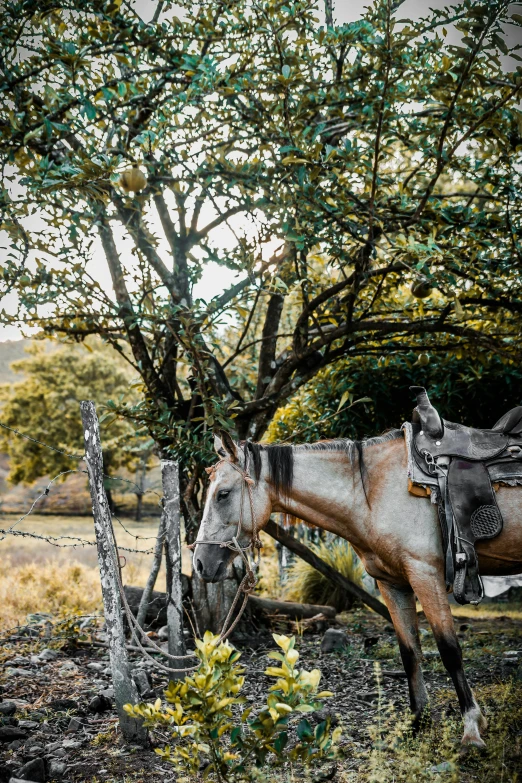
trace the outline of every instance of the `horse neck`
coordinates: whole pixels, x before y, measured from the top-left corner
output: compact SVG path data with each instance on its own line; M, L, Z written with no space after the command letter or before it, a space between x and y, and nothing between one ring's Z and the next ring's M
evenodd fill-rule
M368 509L358 463L358 458L351 459L349 451L301 449L297 447L294 451L293 483L286 497L281 491L273 501L272 510L292 515L308 523L345 537L348 527L357 538L357 528L367 515Z

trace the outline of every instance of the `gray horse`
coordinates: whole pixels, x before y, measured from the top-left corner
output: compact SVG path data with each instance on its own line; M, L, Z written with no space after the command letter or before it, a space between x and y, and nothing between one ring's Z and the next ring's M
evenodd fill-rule
M421 654L415 598L419 600L433 631L442 661L454 683L464 721L463 744L485 747L480 733L487 725L466 678L445 585L443 552L436 507L424 499L412 496L407 490L407 452L402 430L395 430L387 434L361 443L343 440L296 446L237 444L225 432L215 438L215 448L221 459L210 471L211 479L202 521L194 553L194 568L205 580L217 582L224 578L227 566L234 554L230 549L213 545L237 537L241 546L248 546L257 529L262 529L273 512L287 513L348 540L360 557L369 575L375 578L392 617L408 682L411 708L418 723L427 706L428 698L421 668ZM503 530L497 538L477 543L480 571L484 576L522 573L522 495L517 487L502 487L497 491L497 501L504 520ZM250 474L255 481L245 493L245 480Z

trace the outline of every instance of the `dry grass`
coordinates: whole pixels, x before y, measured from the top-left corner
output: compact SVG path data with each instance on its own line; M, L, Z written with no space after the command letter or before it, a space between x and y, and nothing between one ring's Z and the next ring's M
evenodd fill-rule
M478 619L484 620L495 619L507 616L514 620L522 620L522 606L520 602L511 604L507 603L483 603L477 606L471 605L460 606L456 605L451 605L451 609L453 616L461 618Z
M26 563L22 565L13 565L8 559L0 580L0 625L3 629L10 628L25 621L27 615L36 612L47 613L57 616L74 613L92 613L100 609L100 590L99 575L96 569L81 564L77 562L60 563L55 560L45 563Z
M19 537L7 536L0 544L0 555L2 559L2 569L0 575L0 628L6 629L24 622L28 613L45 612L61 615L78 611L88 613L100 607L100 591L96 546L68 548L59 548L41 540ZM94 543L95 537L92 518L32 515L24 523L17 525L15 529L32 531L40 535L53 536L75 536ZM140 523L122 519L128 534L115 521L115 528L119 546L146 549L153 548L159 520L153 519ZM151 567L152 556L148 554L121 552L126 557L123 575L125 584L144 585ZM3 515L0 519L0 527L7 529L18 517ZM183 549L183 571L190 573L190 550ZM156 589L165 590L165 573L163 565L158 578Z
M285 591L285 598L299 602L334 606L340 612L350 608L353 602L350 596L342 589L334 585L323 575L307 563L298 558L290 568L288 581ZM310 549L335 570L353 582L360 585L364 571L363 567L351 545L343 539L339 538L330 543L310 544Z

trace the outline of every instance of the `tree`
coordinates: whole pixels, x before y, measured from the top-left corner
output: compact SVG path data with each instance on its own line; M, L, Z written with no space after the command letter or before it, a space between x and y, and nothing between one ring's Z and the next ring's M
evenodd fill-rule
M378 0L358 23L320 28L314 1L223 0L197 5L185 0L181 18L173 16L170 2L149 23L141 20L127 2L88 1L44 3L28 0L4 5L0 35L5 102L0 117L0 149L7 185L3 192L4 227L12 244L3 266L3 285L18 295L19 311L3 318L41 326L47 333L80 341L93 332L126 356L142 379L142 401L136 406L113 404L115 412L137 422L153 436L160 452L181 459L184 509L189 535L194 535L206 480L202 465L211 458L209 430L224 426L240 437L261 438L278 410L319 372L342 359L385 354L480 355L493 351L516 363L521 312L520 229L521 74L502 71L501 56L517 57L518 46L507 47L504 26L522 24L504 0L482 3L469 0L415 23L397 24L398 1ZM207 303L193 299L193 288L210 260L238 272L238 281ZM101 246L112 279L113 294L91 276L89 262ZM454 25L463 35L460 47L447 44L445 28ZM224 334L224 314L235 319L237 342ZM42 222L31 228L27 216L35 211Z
M414 398L409 390L412 385L425 385L433 402L447 420L461 422L477 427L490 427L510 408L521 403L522 372L519 365L507 363L495 354L478 363L476 357L459 359L454 356L429 361L426 354L416 355L412 353L398 356L368 356L358 360L346 359L319 372L312 381L302 387L290 402L278 411L271 423L266 436L268 440L294 442L332 438L348 438L355 439L378 435L411 419Z
M77 465L67 454L83 454L83 429L78 414L80 400L89 399L104 405L109 399L123 397L129 393L129 371L114 362L106 352L93 350L89 353L80 347L66 347L48 353L36 344L31 356L13 363L13 369L25 377L21 381L0 387L0 398L2 402L2 424L27 434L32 438L55 447L56 451L45 448L32 441L21 439L6 429L1 429L0 446L9 455L10 463L9 482L14 483L25 482L29 483L44 475L54 475L76 469ZM122 465L130 467L135 465L139 444L129 423L112 416L104 422L104 470L108 477ZM110 481L105 481L109 502L113 505Z

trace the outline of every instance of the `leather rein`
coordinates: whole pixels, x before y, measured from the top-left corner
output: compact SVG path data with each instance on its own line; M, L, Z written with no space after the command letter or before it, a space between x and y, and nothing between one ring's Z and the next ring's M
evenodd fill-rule
M239 517L236 533L229 541L197 540L187 548L194 550L198 544L210 544L229 549L241 556L245 564L246 573L239 586L220 633L219 641L223 640L230 635L238 623L247 605L249 596L254 590L257 584L257 576L260 559L260 552L262 545L259 535L253 497L254 480L250 474L250 457L248 448L246 443L243 450L245 462L245 468L243 469L229 458L224 457L211 467L205 469L211 476L220 464L226 462L242 476ZM245 488L249 498L252 528L251 541L245 546L241 546L239 539L241 533L245 532L243 522L244 510ZM243 597L243 602L238 614L233 623L229 626L234 610L242 593ZM251 552L252 560L248 557L249 551Z

